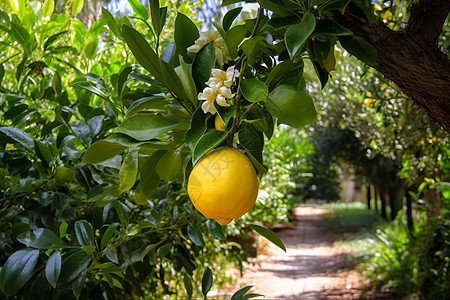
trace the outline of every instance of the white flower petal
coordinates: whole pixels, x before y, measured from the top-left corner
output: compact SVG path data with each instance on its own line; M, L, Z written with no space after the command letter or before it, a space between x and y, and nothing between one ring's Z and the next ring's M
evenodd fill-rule
M216 98L216 100L218 104L219 105L223 107L229 107L230 105L221 94L218 94Z
M231 90L227 87L226 86L222 86L219 90L220 94L224 97L227 98L232 97L232 94Z
M214 106L214 102L212 101L206 100L202 105L202 109L206 115L209 112L213 115L217 112Z

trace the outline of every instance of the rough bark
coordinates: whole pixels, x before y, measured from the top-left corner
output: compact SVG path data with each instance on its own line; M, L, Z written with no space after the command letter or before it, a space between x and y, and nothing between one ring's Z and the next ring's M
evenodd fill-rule
M450 62L446 55L441 52L438 45L438 40L446 18L450 10L450 0L421 0L412 5L410 17L404 31L392 31L380 20L371 23L361 10L351 1L343 15L338 11L332 11L331 16L342 25L364 39L376 49L378 54L378 65L372 66L392 81L408 96L421 107L448 132L450 132Z

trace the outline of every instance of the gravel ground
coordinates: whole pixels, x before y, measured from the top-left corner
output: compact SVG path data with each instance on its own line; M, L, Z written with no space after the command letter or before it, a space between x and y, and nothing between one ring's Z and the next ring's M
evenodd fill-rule
M245 267L243 277L239 276L235 285L225 288L221 293L230 293L246 285L253 285L251 292L265 295L265 299L360 299L363 287L360 274L355 270L353 266L344 259L344 251L336 242L342 233L342 228L332 228L323 217L328 212L312 205L303 205L295 209L292 218L292 226L278 226L273 229L282 240L287 248L287 253L260 237L257 257L249 260L249 264Z

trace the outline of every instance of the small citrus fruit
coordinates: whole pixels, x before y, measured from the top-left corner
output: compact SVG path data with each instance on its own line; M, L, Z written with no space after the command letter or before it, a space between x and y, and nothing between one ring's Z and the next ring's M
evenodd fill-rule
M206 217L216 219L221 225L225 225L248 212L254 206L258 193L258 187L259 185L257 175L251 162L248 157L235 148L225 147L220 147L208 153L196 164L191 173L188 180L188 194L195 207Z
M226 131L226 127L223 121L219 115L216 115L215 118L215 129L221 131Z
M331 71L335 70L336 66L336 61L334 51L334 47L333 45L330 49L330 51L324 63L324 66L327 72L331 72Z
M369 107L372 102L372 99L368 98L364 99L364 105L368 107Z

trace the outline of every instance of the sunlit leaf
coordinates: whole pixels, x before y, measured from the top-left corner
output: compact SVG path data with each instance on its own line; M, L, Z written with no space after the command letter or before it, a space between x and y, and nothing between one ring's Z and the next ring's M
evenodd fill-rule
M251 227L259 234L267 239L280 248L284 251L286 252L286 248L284 244L278 236L270 230L266 228L256 224L250 224Z
M127 135L139 141L144 141L153 139L158 137L165 133L166 133L178 126L180 122L156 115L147 114L143 115L136 115L131 117L127 119L120 125L115 129L115 132L122 133Z

